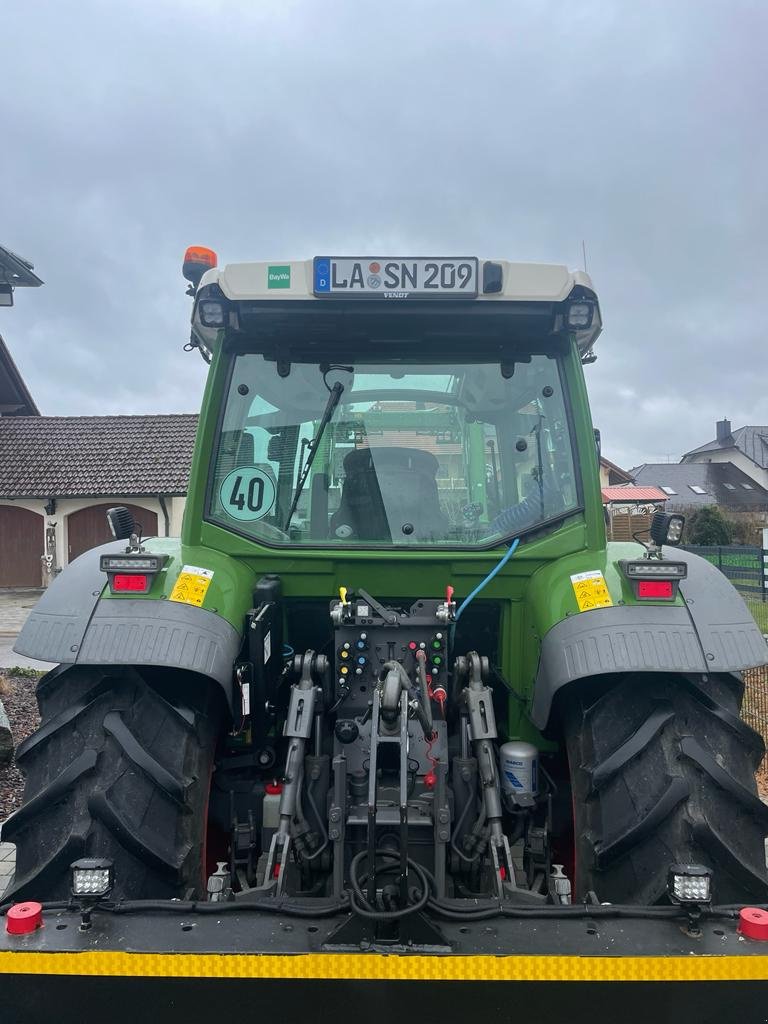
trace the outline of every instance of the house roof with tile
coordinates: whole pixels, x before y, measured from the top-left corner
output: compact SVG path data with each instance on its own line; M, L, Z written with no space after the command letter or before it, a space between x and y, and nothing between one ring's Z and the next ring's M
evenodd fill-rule
M168 415L43 417L39 416L0 416L0 498L30 498L173 495L184 495L187 488L198 418L196 414Z
M645 464L631 470L638 486L655 486L664 491L668 499L667 509L689 506L717 505L735 511L768 510L768 492L732 463L692 462L691 463Z

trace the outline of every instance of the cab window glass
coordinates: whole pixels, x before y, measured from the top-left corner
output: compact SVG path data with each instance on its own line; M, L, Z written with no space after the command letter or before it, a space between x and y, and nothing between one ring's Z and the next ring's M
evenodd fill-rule
M502 374L499 363L440 366L365 365L321 371L317 365L294 364L287 378L279 376L274 363L252 354L236 357L213 464L209 519L268 544L364 546L482 546L525 531L578 507L571 443L557 360L540 354L516 365L512 376ZM343 385L337 402L333 395L333 384ZM319 432L325 414L328 424Z

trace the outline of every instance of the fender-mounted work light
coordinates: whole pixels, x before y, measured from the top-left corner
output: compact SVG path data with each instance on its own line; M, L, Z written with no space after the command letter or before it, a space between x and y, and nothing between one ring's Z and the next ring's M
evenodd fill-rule
M133 516L129 510L123 506L111 507L106 511L106 515L108 526L113 537L117 540L129 539L136 530Z
M658 546L665 544L673 546L679 545L681 541L685 520L683 515L667 513L658 511L651 516L650 535L652 541Z
M196 288L205 272L217 266L217 255L212 249L198 246L189 246L185 252L183 266L183 275L185 279L191 282L194 288Z

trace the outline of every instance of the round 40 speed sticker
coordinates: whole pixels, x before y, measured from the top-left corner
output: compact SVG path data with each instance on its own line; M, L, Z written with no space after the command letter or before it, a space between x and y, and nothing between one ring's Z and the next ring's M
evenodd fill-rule
M276 495L275 485L270 475L261 469L254 467L244 467L233 470L225 477L220 486L219 496L223 509L231 518L241 521L253 521L261 519L268 515L275 503Z

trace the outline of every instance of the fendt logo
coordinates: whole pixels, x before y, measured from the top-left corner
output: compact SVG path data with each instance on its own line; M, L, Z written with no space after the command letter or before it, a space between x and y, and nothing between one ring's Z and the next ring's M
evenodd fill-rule
M268 266L267 280L268 284L268 289L279 288L290 288L291 276L291 269L289 265L284 266Z

